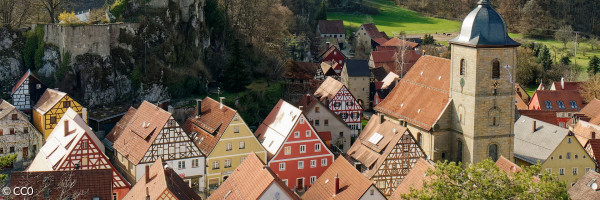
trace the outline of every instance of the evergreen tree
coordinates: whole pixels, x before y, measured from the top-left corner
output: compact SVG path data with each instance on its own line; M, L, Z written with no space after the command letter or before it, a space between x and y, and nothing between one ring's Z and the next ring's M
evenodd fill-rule
M571 63L570 57L566 56L565 56L561 58L560 63L564 65L570 65Z
M435 41L432 35L429 34L425 34L422 42L423 45L427 45L434 44L435 42Z
M588 70L589 75L594 75L600 72L600 58L596 56L595 56L589 61L589 65Z
M316 15L316 20L326 20L327 18L327 4L326 0L322 0L320 7Z
M231 45L231 49L228 56L227 63L224 70L221 83L222 82L224 89L230 92L238 92L243 91L248 83L250 74L248 71L248 67L244 59L244 55L241 44L243 45L238 39L234 39Z

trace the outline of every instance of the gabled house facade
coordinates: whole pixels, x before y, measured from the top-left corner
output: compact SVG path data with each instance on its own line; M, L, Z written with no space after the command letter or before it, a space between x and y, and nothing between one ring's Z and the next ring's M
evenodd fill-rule
M210 98L206 98L197 102L195 115L187 119L184 124L184 128L188 133L203 154L206 155L206 184L208 187L208 193L211 193L219 187L250 154L254 153L265 162L267 159L267 154L265 150L255 137L239 113L235 110L225 105Z
M344 41L346 36L345 27L344 29L343 21L341 20L319 20L317 26L317 33L320 37L325 38L336 38L340 40L340 41Z
M31 114L32 110L32 106L36 104L47 88L29 69L20 79L14 86L11 91L11 96L13 101L13 105L18 109L26 113Z
M231 200L243 200L247 199L266 200L278 199L281 200L295 200L300 199L297 194L290 190L285 184L269 167L265 167L265 163L255 153L250 153L244 161L237 167L235 171L208 199L220 200L224 199Z
M338 75L339 76L341 72L347 58L336 45L327 45L326 50L324 53L319 56L319 62L332 61L338 64L334 66L333 67L334 70Z
M128 192L131 186L117 171L104 153L104 146L91 129L84 121L77 112L69 108L57 124L55 129L51 133L31 164L26 170L27 172L48 171L72 171L92 169L112 169L112 196L116 199L122 199L124 195Z
M385 43L389 40L388 37L385 32L380 32L376 26L376 25L372 23L367 23L369 24L362 24L358 29L355 34L356 34L357 41L357 45L361 45L365 47L369 52L373 50L375 50L381 45Z
M333 112L324 104L312 95L306 94L304 98L301 98L297 105L298 107L313 125L316 131L321 135L321 139L324 139L323 134L330 134L331 141L329 147L334 153L340 153L347 152L351 145L351 130L348 126L339 116Z
M29 161L34 158L37 153L38 148L42 146L43 137L39 131L29 122L29 117L6 101L0 99L0 156L4 156L10 154L17 154L16 162Z
M65 93L52 89L47 89L33 108L33 119L34 125L43 135L45 141L49 135L67 110L68 108L72 109L82 116L82 118L87 124L87 109L73 99Z
M333 163L315 182L302 197L302 199L312 200L313 199L352 200L354 199L359 200L386 200L386 198L375 186L370 180L363 176L342 156L339 156Z
M368 60L364 60L348 59L346 64L342 71L341 76L341 81L352 93L358 100L360 105L364 108L370 108L371 106L369 105L370 81L371 73L368 64Z
M586 104L583 98L578 91L574 90L536 90L534 94L532 95L531 100L528 106L529 110L555 111L557 115L557 119L563 128L565 127L569 120L571 120L572 116L582 109Z
M351 147L347 154L351 159L356 167L366 177L373 182L378 189L386 196L390 196L411 170L417 161L421 158L425 159L426 155L419 145L422 141L419 135L417 140L407 128L386 120L380 115L373 115L358 138Z
M268 160L267 164L289 188L299 191L305 190L330 166L334 159L334 155L326 146L301 110L290 104L282 100L280 100L254 133L267 151L268 155Z
M344 84L330 77L328 77L320 86L315 92L314 96L342 119L350 128L352 130L351 137L355 138L359 134L362 129L361 121L363 112L363 107L359 103L357 99L353 95Z
M188 183L191 188L202 191L205 186L205 157L187 134L170 113L144 100L138 109L131 109L119 122L107 136L110 141L105 141L109 149L113 149L112 159L117 170L121 172L128 181L133 184L137 183L144 175L146 166L151 165L160 158L171 167Z

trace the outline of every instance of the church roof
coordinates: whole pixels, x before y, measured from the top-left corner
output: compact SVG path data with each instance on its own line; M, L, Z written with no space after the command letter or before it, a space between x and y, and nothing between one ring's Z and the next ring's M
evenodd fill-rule
M502 17L492 8L489 0L480 0L477 7L467 15L462 24L461 32L458 37L449 40L450 43L479 47L482 46L519 46L520 44L509 37L505 23Z
M450 60L442 58L430 56L422 56L399 82L386 99L376 106L375 110L406 121L425 130L429 130L435 125L450 102L449 96L450 76Z

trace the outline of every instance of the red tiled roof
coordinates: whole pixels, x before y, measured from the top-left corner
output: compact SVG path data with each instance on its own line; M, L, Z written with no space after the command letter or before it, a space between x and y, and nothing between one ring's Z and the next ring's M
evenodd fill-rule
M588 122L595 125L600 125L600 100L597 99L593 99L580 110L577 114L583 115L590 120L588 120Z
M365 29L367 33L372 39L379 38L384 38L385 35L380 32L374 23L367 23L369 24L364 24L362 25ZM383 43L379 43L381 44L385 43L384 41ZM387 42L387 37L386 40Z
M206 97L201 103L201 115L197 116L196 114L185 121L183 127L186 132L192 135L197 132L196 138L193 138L202 153L206 155L210 155L222 135L231 122L237 111L225 105L221 109L220 107L221 103L209 97Z
M594 156L593 157L596 162L599 162L600 156L600 139L590 139L586 145L586 150L587 148L588 144L591 149L591 152L588 151L589 154L590 152L590 156Z
M320 67L319 63L305 62L299 62L293 61L285 70L283 77L289 79L302 79L304 80L309 79L313 79L316 73L318 68Z
M558 82L553 82L553 85L556 90L580 90L584 82L564 82L564 89L562 88L561 83L560 81L556 81Z
M379 38L373 38L373 42L374 41L378 44L380 45L383 44L388 41L385 37L381 37Z
M500 157L495 163L498 168L509 174L512 173L516 173L521 171L521 168L517 165L504 157L505 156L500 156Z
M577 90L536 90L531 100L535 100L537 95L537 100L540 106L540 110L545 110L568 111L579 111L584 106L584 99ZM576 108L572 108L569 102L574 100L578 106ZM547 108L544 101L550 101L552 108ZM557 101L562 101L564 105L564 108L559 108ZM531 107L532 103L529 104Z
M156 106L151 103L144 101L136 111L120 134L116 133L114 134L119 135L113 143L113 148L122 154L127 157L127 159L137 165L144 156L157 136L170 118L171 114L157 106Z
M519 95L518 93L516 94L515 95L515 101L516 101L515 105L516 105L518 110L527 110L528 108L528 106Z
M246 158L234 171L225 182L223 182L215 192L210 195L208 199L216 199L220 200L224 199L231 200L259 199L264 194L271 185L276 184L283 190L286 192L287 196L293 199L299 199L299 197L284 184L260 159L256 154L250 153ZM289 199L286 197L279 197L282 199Z
M372 51L371 54L372 57L374 62L376 63L393 62L395 61L394 56L396 53L397 52L392 50L389 50L385 51ZM380 66L376 66L374 67L378 67Z
M347 59L347 56L340 51L336 45L331 45L324 53L319 56L319 60L321 61L328 56L335 51L344 57L344 59Z
M591 186L595 183L596 185L600 185L600 174L594 170L590 170L582 176L568 191L568 196L569 194L570 199L583 200L597 200L600 195L600 190L594 190Z
M160 197L164 192L168 192L172 194L176 200L200 200L201 198L183 180L171 167L164 168L165 164L161 158L158 158L149 168L149 172L150 178L147 179L146 175L142 176L140 180L135 185L122 200L141 200L146 199L148 195L151 200L163 199Z
M432 178L427 175L426 171L430 169L435 170L434 166L426 160L420 158L415 164L408 174L406 175L404 179L398 186L390 197L390 199L402 199L401 195L410 193L411 188L418 190L422 189L424 182L429 180Z
M373 184L351 165L344 157L340 156L331 164L302 196L302 199L327 200L333 199L348 200L361 198ZM339 177L339 192L335 195L335 185L336 177Z
M341 20L319 20L318 22L319 32L322 34L345 34L345 30L344 28L343 21Z
M60 199L63 191L68 195L80 194L76 199L91 199L94 197L98 197L101 199L112 199L112 182L113 174L112 169L94 169L82 170L58 171L47 171L25 172L11 172L10 185L14 187L32 187L34 191L33 197L29 197L27 198L40 199L45 199L43 195L46 188L50 191L50 199ZM64 185L72 185L71 189L65 189ZM22 195L21 198L15 198L18 199L25 199Z
M518 111L520 115L528 116L529 117L538 120L548 123L558 126L559 126L559 123L557 117L557 111L553 111L535 110L523 110L519 109Z
M117 138L119 137L122 132L126 127L133 116L135 115L136 109L132 107L130 107L126 114L118 121L111 131L107 134L105 138L109 141L114 143Z
M321 139L321 140L325 142L326 141L331 141L332 138L331 133L330 131L322 131L324 132L319 132L317 133Z
M326 102L327 100L331 100L335 97L342 87L344 87L343 83L340 82L333 78L329 77L327 77L327 78L319 87L315 92L314 95L317 98L322 102Z
M584 147L590 139L600 138L600 126L596 125L584 121L580 121L571 129L573 129L572 131L575 135L577 139L580 143ZM596 132L596 137L594 138L592 137L594 132L595 134Z
M411 48L415 48L420 45L417 43L412 42L404 40L399 39L400 38L395 38L392 38L380 46L398 47L407 46Z
M449 103L450 69L450 60L442 58L430 56L423 56L417 62L392 91L382 102L375 107L375 110L397 118L405 120L417 126L427 130L432 128L446 108ZM427 98L427 101L422 100Z

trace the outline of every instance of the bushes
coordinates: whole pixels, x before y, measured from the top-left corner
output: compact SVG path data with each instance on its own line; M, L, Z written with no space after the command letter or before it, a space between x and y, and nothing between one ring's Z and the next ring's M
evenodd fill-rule
M59 67L56 74L57 79L61 80L62 79L63 79L68 71L71 70L71 65L70 60L71 62L71 56L70 52L66 51L68 52L63 53L63 57Z
M44 32L43 27L37 26L34 30L27 32L26 37L25 47L23 51L23 56L24 62L26 67L33 69L37 69L41 68L43 64L42 59L44 55L44 42L43 38L44 36Z
M110 7L110 13L117 19L119 19L125 11L127 7L128 3L128 0L116 0L114 4Z

